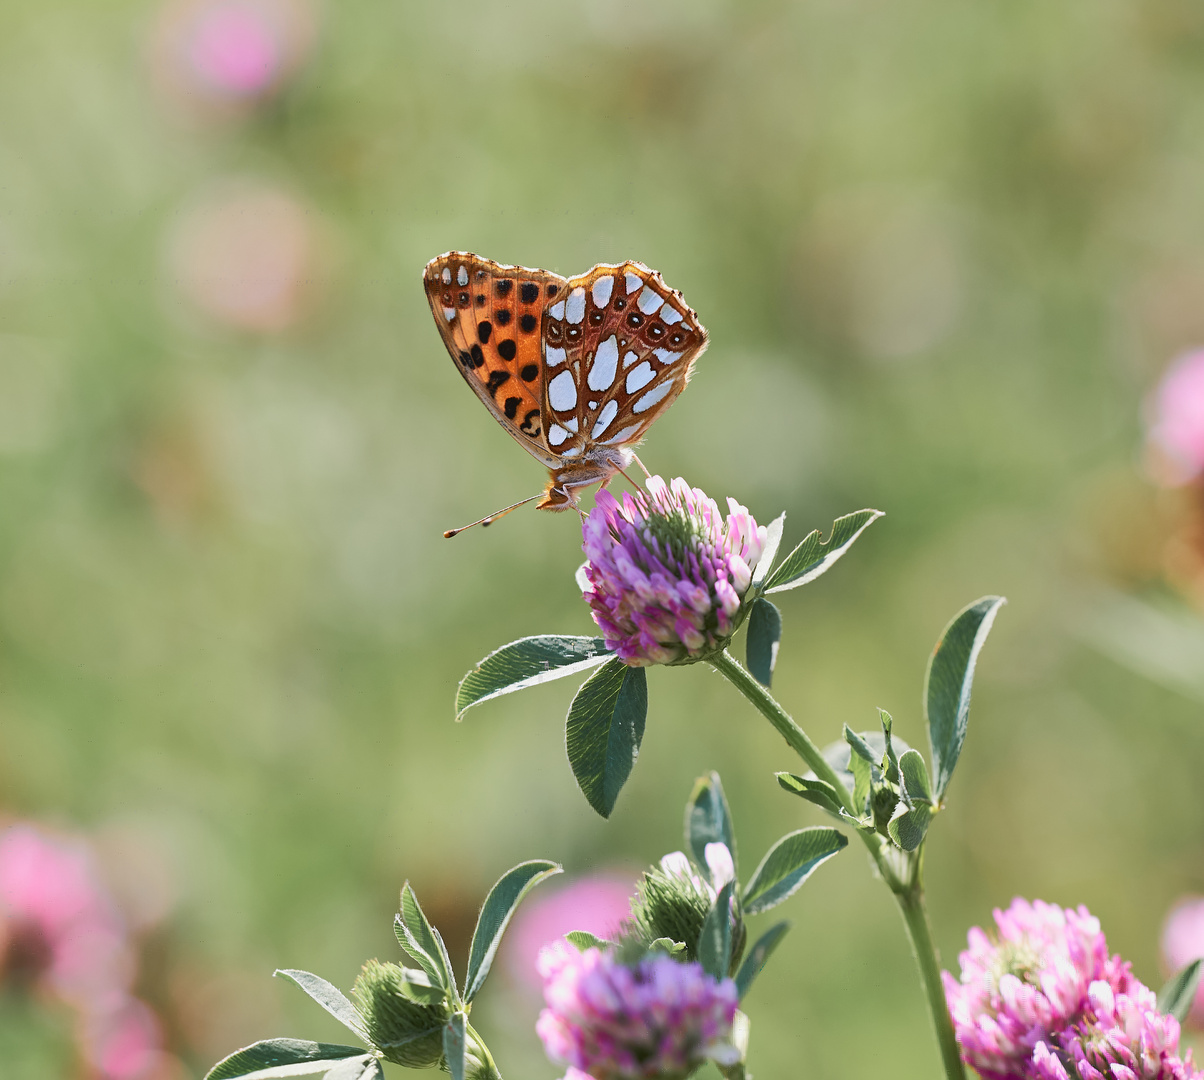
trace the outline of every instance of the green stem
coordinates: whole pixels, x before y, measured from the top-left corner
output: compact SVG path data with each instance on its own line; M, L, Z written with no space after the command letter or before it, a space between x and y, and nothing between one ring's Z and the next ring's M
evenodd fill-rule
M966 1080L941 980L940 967L925 907L921 875L921 849L908 857L910 873L902 878L892 864L889 850L881 835L857 831L899 904L919 969L942 1059L946 1080ZM832 786L845 809L855 816L860 816L863 810L854 806L851 793L815 744L764 687L725 649L708 659L769 721L819 778Z
M853 804L851 795L843 782L815 744L766 690L726 649L708 658L709 662L733 684L769 721L790 746L811 768L818 778L830 784L835 790L846 810L853 814L858 813Z
M896 895L919 968L946 1076L950 1080L965 1080L965 1073L947 1004L937 955L927 914L923 891L918 879L910 889Z

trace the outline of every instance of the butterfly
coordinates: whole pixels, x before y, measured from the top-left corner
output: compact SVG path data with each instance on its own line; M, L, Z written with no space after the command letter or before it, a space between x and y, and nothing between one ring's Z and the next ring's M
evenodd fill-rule
M707 333L680 293L665 286L660 274L639 263L598 264L581 276L567 279L545 270L502 265L467 252L450 252L433 259L424 270L424 287L439 331L462 376L502 427L549 470L550 477L537 508L555 511L577 508L577 490L599 482L604 485L635 460L633 448L686 387L694 362L707 345ZM484 524L540 495L536 495L473 524Z

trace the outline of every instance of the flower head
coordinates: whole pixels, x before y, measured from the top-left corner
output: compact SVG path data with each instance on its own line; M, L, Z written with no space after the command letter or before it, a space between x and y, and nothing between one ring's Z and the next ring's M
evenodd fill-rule
M681 963L665 955L648 954L632 965L623 964L612 952L592 948L580 953L562 942L543 949L538 960L547 1005L537 1022L537 1031L550 1058L579 1071L593 1080L626 1080L685 1077L708 1059L731 1065L740 1055L729 1041L737 1008L737 990L731 979L715 980L696 963Z
M736 629L742 603L766 540L766 529L756 523L746 508L728 499L729 514L725 520L716 502L678 477L668 484L657 475L647 480L647 493L625 494L621 502L607 491L600 491L583 528L587 588L583 591L609 648L632 667L699 658L720 648Z
M1203 1075L1192 1064L1190 1050L1183 1060L1177 1054L1180 1030L1176 1018L1158 1011L1156 995L1144 985L1132 980L1125 993L1118 993L1105 981L1094 981L1088 989L1088 1007L1083 1019L1060 1033L1038 1043L1034 1051L1031 1071L1026 1074L1036 1080L1199 1080Z
M1025 1077L1036 1046L1079 1018L1088 1004L1088 990L1098 979L1115 990L1126 991L1136 983L1124 962L1108 955L1106 941L1097 921L1084 907L1064 910L1056 905L1017 898L1006 911L994 910L997 932L992 936L975 926L968 935L969 948L960 955L961 981L944 972L943 977L950 1011L964 1058L986 1080Z

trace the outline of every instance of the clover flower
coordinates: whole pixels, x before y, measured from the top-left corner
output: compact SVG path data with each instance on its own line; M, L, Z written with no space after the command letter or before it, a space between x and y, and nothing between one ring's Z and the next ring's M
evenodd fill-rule
M536 1029L550 1058L569 1067L569 1079L612 1080L685 1077L708 1059L727 1065L739 1060L739 1052L729 1040L737 1008L737 990L731 979L715 980L696 963L681 963L665 955L649 954L633 965L623 964L612 952L591 948L579 953L562 942L542 949L538 962L547 1006L541 1013Z
M1164 374L1149 403L1148 446L1151 453L1150 466L1156 480L1165 486L1176 486L1190 482L1204 472L1204 350L1196 350L1178 358Z
M1003 1080L1030 1076L1028 1069L1036 1046L1078 1019L1088 1004L1088 990L1097 979L1122 992L1137 984L1126 963L1108 955L1106 941L1097 920L1083 907L1065 910L1053 904L1016 898L1006 911L994 910L995 936L975 926L968 934L969 948L960 954L961 981L944 972L943 977L949 1008L963 1057L986 1080Z
M680 477L667 484L656 475L647 481L647 493L624 494L621 502L606 490L598 492L595 506L583 525L583 547L588 560L584 568L583 593L610 649L631 666L646 666L699 658L720 649L738 626L741 607L766 539L766 529L756 523L745 507L728 498L729 513L725 520L715 501Z
M1190 1050L1183 1060L1177 1055L1180 1027L1175 1017L1158 1012L1155 993L1132 979L1125 993L1118 993L1105 981L1094 981L1088 989L1088 1009L1082 1020L1048 1040L1039 1042L1034 1051L1030 1076L1035 1080L1199 1080L1204 1075L1193 1066Z

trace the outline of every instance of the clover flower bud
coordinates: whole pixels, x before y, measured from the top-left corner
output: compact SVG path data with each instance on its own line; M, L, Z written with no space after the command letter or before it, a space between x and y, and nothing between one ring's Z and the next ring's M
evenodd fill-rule
M570 1068L565 1080L634 1080L653 1077L668 1080L686 1077L707 1060L730 1065L740 1059L738 1049L729 1041L737 1008L737 990L731 979L715 980L696 963L681 963L662 954L646 955L633 965L623 964L612 952L591 948L580 953L562 942L542 949L538 962L547 1006L541 1013L536 1029L550 1058Z
M1166 917L1161 937L1161 949L1167 973L1176 971L1195 959L1204 957L1204 897L1187 897L1176 903ZM1197 991L1187 1018L1187 1025L1199 1028L1204 1027L1204 984Z
M582 590L609 648L632 667L696 660L723 647L739 624L742 605L765 542L766 532L741 505L728 498L729 512L725 520L716 502L678 477L669 484L656 475L647 481L647 493L625 494L621 501L605 490L598 492L595 506L583 525L583 547L588 560L582 571L589 588Z
M430 1004L414 1000L415 994L411 987L412 977L419 975L396 964L369 960L364 966L353 988L352 999L363 1020L371 1043L390 1061L408 1068L425 1068L437 1065L443 1059L443 1041L442 1028L449 1015L446 1005L442 1002Z
M986 1080L1006 1080L1033 1075L1028 1071L1037 1044L1050 1038L1080 1016L1088 1004L1088 990L1099 980L1118 991L1136 984L1124 962L1108 955L1106 941L1098 922L1084 907L1064 910L1056 905L1017 898L1006 911L994 910L996 932L991 935L976 926L968 934L969 948L960 954L961 981L943 972L948 1005L963 1058Z

